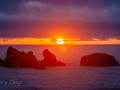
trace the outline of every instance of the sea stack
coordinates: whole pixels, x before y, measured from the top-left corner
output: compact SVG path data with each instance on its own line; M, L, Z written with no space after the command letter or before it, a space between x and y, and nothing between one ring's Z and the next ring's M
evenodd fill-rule
M87 55L82 57L80 63L81 66L98 66L102 67L113 66L118 66L119 64L115 59L115 57L111 55L104 53L92 53L94 54Z
M65 66L65 64L63 62L57 61L56 56L47 49L46 48L43 52L44 60L42 60L40 65L43 66Z
M4 62L0 57L0 67L4 67Z
M34 56L32 51L30 51L27 53L26 53L22 51L18 51L18 50L10 46L11 47L8 47L5 60L4 63L5 61L5 67L9 67L14 68L18 67L25 68L34 68L39 65L39 64L35 56Z

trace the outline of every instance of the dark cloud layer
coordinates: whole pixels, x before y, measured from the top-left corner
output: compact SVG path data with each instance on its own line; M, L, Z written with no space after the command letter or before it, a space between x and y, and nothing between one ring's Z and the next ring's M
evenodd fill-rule
M49 29L49 27L53 22L53 24L57 23L61 23L62 24L58 27L62 27L62 25L68 25L72 27L72 28L70 36L72 37L76 36L84 39L89 39L93 37L104 39L112 37L115 37L120 38L119 33L120 35L120 0L11 0L0 0L0 37L45 37L49 36L49 32L54 32L54 30ZM66 29L66 33L70 33L69 29ZM45 28L48 27L47 29ZM81 36L82 33L82 37Z

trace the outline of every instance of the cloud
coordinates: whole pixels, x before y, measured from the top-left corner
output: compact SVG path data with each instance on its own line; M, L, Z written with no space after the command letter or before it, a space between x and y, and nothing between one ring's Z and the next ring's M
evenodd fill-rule
M49 33L50 32L56 32L54 31L49 29L52 24L60 23L61 26L64 25L68 25L72 27L73 25L74 29L72 32L73 34L69 34L72 36L75 36L87 39L91 39L93 37L105 39L109 37L115 37L113 36L119 37L120 31L119 32L120 26L120 13L119 9L120 9L119 1L118 0L110 1L112 0L107 1L109 0L24 0L21 2L19 1L19 3L14 0L13 1L8 3L7 1L7 5L4 4L5 6L0 6L0 36L5 37L43 37L50 36ZM67 32L67 34L72 31L68 30L70 29L66 29L65 32ZM60 27L60 26L58 27L59 29ZM75 32L75 35L72 35L74 34ZM17 3L13 3L14 2L15 2ZM61 32L63 31L62 29ZM47 26L47 30L46 28Z
M3 12L0 12L0 20L3 20L1 19L5 20L9 19L9 15Z
M90 7L93 5L94 6L98 6L95 4L99 4L100 2L99 3L95 2L93 4L90 2L89 1L86 5L84 2L80 3L79 2L80 6L68 5L70 4L66 5L59 5L57 6L56 4L46 3L47 2L33 1L29 0L27 1L26 1L20 4L17 9L11 17L14 21L14 19L21 20L35 20L33 21L38 20L36 21L44 20L48 21L59 20L77 20L85 22L103 22L107 21L105 22L110 22L111 20L110 14L108 10L106 9L108 8L102 8L104 7L101 3L101 7L97 8ZM4 18L4 13L3 16ZM2 19L2 16L1 17Z

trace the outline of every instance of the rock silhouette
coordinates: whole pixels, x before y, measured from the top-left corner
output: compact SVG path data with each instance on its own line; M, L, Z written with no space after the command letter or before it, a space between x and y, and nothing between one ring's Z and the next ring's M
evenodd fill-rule
M104 53L92 53L94 54L87 55L82 57L80 63L81 66L118 66L119 64L115 59L115 57L111 55Z
M43 52L44 60L41 61L40 65L45 66L65 66L65 64L63 62L57 61L56 56L53 54L47 49L46 48Z
M4 62L0 57L0 67L4 67Z
M42 68L42 70L46 69L46 68L40 65L37 66L33 69L41 70Z
M39 64L35 56L34 56L32 51L30 51L27 53L26 53L22 51L18 51L18 50L12 47L8 47L5 60L4 63L5 61L5 67L9 67L13 68L18 67L25 68L29 68L27 67L33 68L39 65Z

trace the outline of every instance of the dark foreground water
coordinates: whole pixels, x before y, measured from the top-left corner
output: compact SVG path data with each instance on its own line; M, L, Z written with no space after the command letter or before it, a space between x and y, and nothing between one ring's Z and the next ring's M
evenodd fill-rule
M25 69L22 68L20 69L0 68L0 90L120 90L120 66L114 67L87 67L79 66L79 64L81 56L95 52L103 52L114 55L116 59L120 62L120 46L114 46L111 45L107 46L13 46L16 48L22 51L28 52L26 51L32 50L37 58L40 60L42 60L43 59L42 52L45 48L47 48L51 51L57 56L58 60L65 62L68 65L64 67L58 67L48 68L45 70ZM0 57L5 58L5 54L8 46L0 46Z

